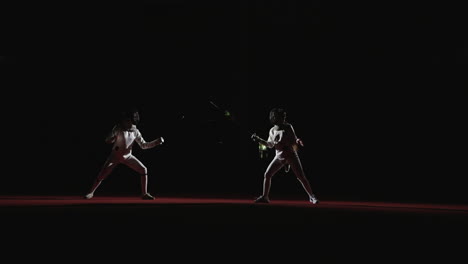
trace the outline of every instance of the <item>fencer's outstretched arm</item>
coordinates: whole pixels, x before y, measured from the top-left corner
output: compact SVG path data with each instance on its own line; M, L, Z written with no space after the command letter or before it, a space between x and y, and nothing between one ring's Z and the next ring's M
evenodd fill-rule
M146 142L143 138L140 132L137 129L135 140L142 149L148 149L153 148L157 146L162 144L164 141L165 140L161 137L149 142Z
M275 142L272 139L270 135L268 139L269 140L265 140L261 138L254 133L251 137L253 140L258 142L263 145L267 146L269 148L273 148L275 146Z

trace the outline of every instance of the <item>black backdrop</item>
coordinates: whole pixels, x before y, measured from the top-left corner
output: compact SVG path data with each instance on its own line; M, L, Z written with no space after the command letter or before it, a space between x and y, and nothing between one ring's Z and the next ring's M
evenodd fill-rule
M142 119L140 129L147 141L163 135L167 144L151 150L141 150L136 146L134 152L149 169L151 193L164 195L244 195L252 197L261 192L262 174L272 156L260 160L257 147L249 138L249 133L256 132L266 137L269 128L268 113L271 108L279 106L286 108L290 121L306 145L300 153L306 173L319 197L323 199L354 199L467 203L465 171L464 165L464 102L460 88L465 83L459 77L467 62L467 38L463 30L466 20L457 6L423 5L394 5L384 2L366 6L353 3L332 6L324 1L166 1L147 1L129 6L30 6L12 7L8 21L10 30L5 34L7 55L2 60L4 79L4 112L8 119L5 141L11 146L2 176L1 192L7 194L84 194L107 156L109 148L102 140L112 127L115 115L126 104L137 105ZM139 178L131 170L120 166L101 187L100 193L133 195L139 193ZM273 180L272 198L283 196L305 198L305 194L291 173L280 172ZM212 105L210 101L232 114L228 118Z

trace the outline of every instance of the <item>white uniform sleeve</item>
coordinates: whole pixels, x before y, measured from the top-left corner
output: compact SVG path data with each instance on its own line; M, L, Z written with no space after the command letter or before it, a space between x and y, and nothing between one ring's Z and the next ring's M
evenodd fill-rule
M274 138L273 129L274 128L270 129L268 140L266 142L267 144L265 145L269 148L273 148L275 145Z
M143 149L148 149L153 148L158 145L158 139L154 140L150 142L146 142L143 138L139 130L137 128L136 132L136 136L135 140L139 146Z

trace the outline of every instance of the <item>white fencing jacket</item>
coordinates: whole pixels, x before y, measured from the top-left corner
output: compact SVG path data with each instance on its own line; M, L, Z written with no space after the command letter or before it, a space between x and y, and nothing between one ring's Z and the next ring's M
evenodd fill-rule
M154 147L158 145L158 139L154 140L150 142L146 142L142 136L142 135L134 124L131 129L127 130L122 129L120 126L114 126L111 132L106 139L107 142L113 143L112 151L110 157L119 159L123 158L125 159L132 155L132 148L135 140L139 146L143 149L149 149ZM114 140L110 142L110 140L115 136Z

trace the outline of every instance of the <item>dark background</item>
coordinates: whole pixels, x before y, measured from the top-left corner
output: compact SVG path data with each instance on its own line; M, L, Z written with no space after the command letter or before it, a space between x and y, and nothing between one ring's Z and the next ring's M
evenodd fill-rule
M4 124L4 140L7 144L0 188L2 194L84 195L111 150L102 140L112 127L118 111L127 104L137 105L141 115L140 130L147 141L163 136L167 143L151 150L142 150L136 145L133 152L149 169L149 190L156 195L216 195L222 197L241 195L253 197L261 193L263 173L273 154L265 159L259 157L257 145L249 139L253 131L266 138L269 129L268 114L271 108L280 106L287 110L289 119L306 146L299 151L304 168L315 192L322 199L377 200L446 203L467 203L465 157L465 95L460 88L466 87L463 76L468 57L465 15L460 6L444 4L391 4L385 1L371 4L332 4L324 1L174 1L142 1L131 6L66 4L61 6L27 5L6 8L2 58L4 115L9 122ZM126 167L118 167L95 195L139 195L139 176ZM290 197L306 199L305 193L291 172L287 174L281 171L273 180L271 198ZM229 118L212 105L210 101L231 113Z

